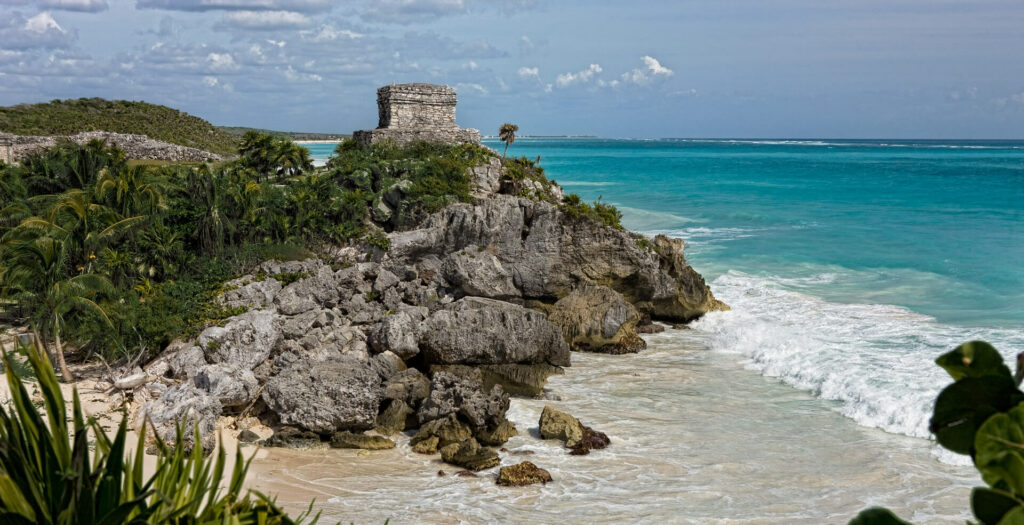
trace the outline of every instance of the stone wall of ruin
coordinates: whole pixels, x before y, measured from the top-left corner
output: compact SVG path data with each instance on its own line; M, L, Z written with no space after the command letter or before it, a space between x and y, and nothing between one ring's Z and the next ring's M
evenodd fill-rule
M6 163L18 163L31 154L56 145L59 141L70 141L79 144L84 144L94 139L102 140L123 150L129 159L156 160L179 162L200 162L225 160L222 156L194 148L153 140L144 135L122 134L98 131L92 131L69 136L23 136L0 133L0 156L4 155L4 143L9 143Z
M383 86L377 92L379 118L378 129L355 131L352 137L367 144L388 140L400 145L419 141L438 142L452 144L469 143L480 144L480 133L476 130L459 128L455 121L456 94L452 87L419 83Z

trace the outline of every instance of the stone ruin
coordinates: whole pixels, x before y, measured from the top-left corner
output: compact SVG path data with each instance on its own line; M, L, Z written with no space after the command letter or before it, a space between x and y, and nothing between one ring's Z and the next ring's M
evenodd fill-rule
M458 127L455 120L456 94L452 87L421 83L395 84L382 87L377 90L377 97L379 116L378 128L373 130L361 130L353 132L353 138L367 144L388 140L392 141L398 145L404 145L420 141L435 142L450 144L480 144L480 134L478 130Z
M0 161L9 164L17 164L31 154L53 147L62 142L67 141L83 145L92 140L100 140L111 146L115 146L123 150L128 159L154 160L178 162L207 162L224 160L223 156L193 148L154 140L144 135L115 133L100 131L90 131L68 136L23 136L0 132Z
M4 136L0 136L0 164L14 164L13 155L13 142L11 139Z

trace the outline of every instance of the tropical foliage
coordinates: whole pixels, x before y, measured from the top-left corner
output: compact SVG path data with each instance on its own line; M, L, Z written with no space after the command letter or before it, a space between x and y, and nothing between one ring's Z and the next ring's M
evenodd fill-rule
M238 143L232 136L202 119L168 107L141 102L117 100L113 101L97 98L79 98L81 99L55 100L48 103L0 107L0 130L19 135L69 135L87 131L102 130L119 133L148 135L152 139L199 149L223 155L233 155Z
M1019 365L1024 356L1019 356L1017 375L1013 376L997 350L985 342L969 342L939 357L936 361L955 381L940 393L936 401L930 427L940 445L953 452L970 456L987 486L974 488L971 493L970 508L981 525L1015 525L1024 523L1024 393L1019 388L1024 371ZM871 507L851 521L851 525L903 525L907 523L885 509Z
M232 470L228 474L225 449L219 445L214 457L206 458L200 446L186 451L179 424L179 437L173 447L157 440L158 458L151 474L147 476L144 471L145 429L140 433L133 452L128 450L127 418L123 417L113 436L109 436L95 419L85 417L77 390L73 394L70 423L65 400L52 368L35 348L27 348L26 354L43 400L42 411L34 404L25 386L15 373L19 366L6 351L2 355L6 379L11 393L10 406L0 406L0 524L52 524L56 525L95 524L113 525L135 523L202 524L294 524L309 518L309 510L293 520L269 498L258 492L243 488L249 464L237 450Z

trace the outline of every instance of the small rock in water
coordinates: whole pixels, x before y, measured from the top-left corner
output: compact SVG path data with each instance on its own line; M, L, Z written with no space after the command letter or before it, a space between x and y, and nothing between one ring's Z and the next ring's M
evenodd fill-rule
M583 436L579 443L571 447L570 455L588 455L591 449L605 449L610 443L610 439L605 433L597 431L587 426L581 424Z
M438 477L442 477L446 476L446 472L443 470L439 470L437 474Z
M458 444L452 444L444 447L440 450L443 462L463 467L469 470L477 471L497 466L500 462L500 458L497 452L493 449L485 447L481 447L475 439L469 438Z
M438 446L440 439L436 436L431 436L413 444L412 448L414 452L421 454L433 454L437 453Z
M349 431L343 431L334 433L330 442L331 448L341 448L371 450L379 450L395 448L395 442L385 437L353 433Z
M569 414L559 411L547 404L543 410L539 422L539 428L541 435L544 439L558 439L564 441L568 447L572 447L579 443L583 436L581 426L578 420Z
M531 462L526 461L516 465L502 467L499 472L497 480L497 484L505 486L522 486L539 483L546 483L552 481L552 477L548 471L538 467Z
M252 443L260 440L260 436L254 432L250 430L243 430L237 437L238 441L242 443Z
M469 470L463 470L458 472L457 471L456 475L462 477L471 477L475 478L479 476L475 473Z
M642 325L637 327L637 332L641 334L654 334L664 332L665 328L661 325L651 323L653 324Z

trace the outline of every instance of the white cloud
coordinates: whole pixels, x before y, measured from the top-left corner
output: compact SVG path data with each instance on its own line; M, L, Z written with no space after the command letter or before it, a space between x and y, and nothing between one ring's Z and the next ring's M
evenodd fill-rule
M459 92L474 91L482 95L487 95L490 91L482 85L478 83L457 83L454 87L458 93Z
M139 8L148 8L183 11L239 10L246 11L283 11L316 12L326 11L334 8L329 0L137 0L135 5Z
M345 29L338 29L330 25L323 25L316 29L300 31L300 36L305 40L313 42L328 42L341 39L348 40L363 38L366 35Z
M209 87L213 87L217 86L219 82L218 78L210 76L207 76L203 78L203 83Z
M602 72L603 70L599 64L591 64L589 67L576 73L567 73L561 74L556 77L556 82L557 86L563 88L578 83L587 83L591 81L595 75Z
M41 48L45 49L68 48L74 39L74 35L62 28L49 12L43 12L27 19L19 13L15 12L4 20L0 20L0 48L9 49L24 49Z
M630 82L636 84L648 84L653 80L660 77L665 78L675 74L672 70L664 66L656 59L650 56L644 56L642 59L644 63L644 67L635 69L630 72L623 73L621 77L624 82Z
M527 67L523 66L518 69L517 73L519 77L526 79L536 79L539 81L539 67Z
M297 29L312 26L312 20L304 14L291 11L237 11L226 14L219 22L219 26L233 29L262 30Z
M206 63L208 71L227 73L235 72L240 68L230 53L222 53L210 52L206 58Z
M292 82L320 82L323 80L322 75L310 73L303 73L296 71L290 64L284 72L285 77Z
M90 12L94 13L104 11L109 8L108 4L106 0L43 0L38 3L41 8L47 9L86 12Z

